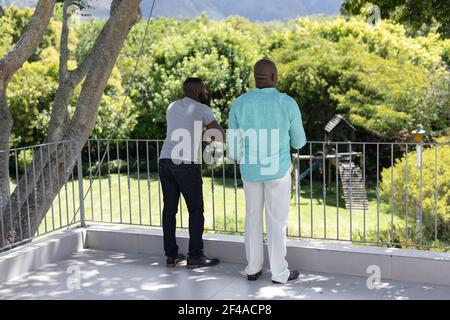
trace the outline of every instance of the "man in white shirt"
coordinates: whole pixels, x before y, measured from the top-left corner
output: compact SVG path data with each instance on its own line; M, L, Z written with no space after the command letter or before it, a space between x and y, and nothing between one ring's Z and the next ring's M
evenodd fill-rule
M300 276L298 270L289 270L285 257L287 252L286 245L286 232L288 224L290 200L291 176L291 147L298 150L305 145L306 139L299 107L294 99L276 89L278 73L275 63L265 58L255 63L254 72L256 87L245 94L236 99L230 112L229 121L228 140L231 159L239 161L246 201L245 244L248 264L245 270L249 281L255 281L261 275L264 257L263 252L263 212L265 208L268 252L273 283L284 283L295 280ZM254 132L254 140L249 132Z

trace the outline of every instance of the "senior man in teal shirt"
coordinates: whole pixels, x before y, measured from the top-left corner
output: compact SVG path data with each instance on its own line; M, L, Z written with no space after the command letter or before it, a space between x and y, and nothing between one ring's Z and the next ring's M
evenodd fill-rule
M254 73L256 84L256 88L237 98L233 104L229 117L228 142L228 156L239 163L246 199L245 246L248 265L245 270L248 280L252 281L257 279L262 273L263 259L263 209L265 209L269 260L273 283L284 283L298 278L299 274L297 270L290 271L286 259L286 233L288 222L290 199L292 165L290 152L291 148L300 149L307 143L299 108L295 100L286 94L279 92L276 88L278 73L275 63L267 59L262 59L255 64Z

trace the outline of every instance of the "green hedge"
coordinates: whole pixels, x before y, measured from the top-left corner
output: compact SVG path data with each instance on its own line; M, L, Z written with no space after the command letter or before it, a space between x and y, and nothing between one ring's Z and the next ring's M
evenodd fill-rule
M407 207L409 220L412 235L415 231L415 222L420 204L422 204L422 232L426 239L434 239L435 231L435 218L437 221L437 239L442 240L450 240L450 145L438 146L436 158L436 147L425 148L422 153L422 200L420 203L420 170L416 163L416 151L408 152L408 183L406 183L406 156L396 161L392 169L393 179L392 190L393 196L391 201L391 168L384 169L381 174L382 178L381 191L381 199L387 204L392 203L390 209L392 213L401 217L405 218ZM406 203L406 185L408 188L408 206ZM435 190L437 190L437 201L435 206ZM437 169L434 163L437 158ZM435 185L435 177L437 182Z

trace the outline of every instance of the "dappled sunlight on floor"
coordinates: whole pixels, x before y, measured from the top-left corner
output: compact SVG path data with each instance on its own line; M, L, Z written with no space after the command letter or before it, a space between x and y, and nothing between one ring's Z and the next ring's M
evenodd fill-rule
M223 300L250 299L428 299L450 299L450 287L407 283L396 281L382 281L377 289L369 290L366 283L367 278L303 272L297 280L283 285L272 284L269 271L265 270L258 281L248 282L243 272L244 265L223 263L214 268L205 268L190 270L181 265L175 268L166 268L165 257L157 255L127 254L114 252L98 251L88 249L77 253L65 260L46 265L34 272L0 286L0 299L219 299Z

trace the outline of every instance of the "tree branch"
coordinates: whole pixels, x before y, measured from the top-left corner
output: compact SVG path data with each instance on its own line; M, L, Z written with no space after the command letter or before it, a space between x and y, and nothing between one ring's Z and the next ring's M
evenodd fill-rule
M72 71L67 71L67 75L64 80L60 79L60 83L59 87L52 110L52 115L46 142L53 142L61 140L67 135L67 129L72 125L69 118L67 108L70 99L76 86L87 76L90 71L106 70L108 72L108 68L104 67L105 62L112 62L111 70L107 73L108 79L126 37L130 29L141 17L141 12L139 6L140 0L135 0L125 9L127 1L115 0L111 5L110 16L95 42L93 47L78 68ZM110 51L114 56L101 58L102 52L108 52ZM92 82L93 87L102 86L102 82L98 82L94 79ZM80 95L80 101L86 94L86 92ZM100 99L103 93L104 88L101 92ZM99 101L95 110L98 108ZM104 83L103 88L107 85Z
M29 58L35 51L42 39L46 31L54 9L55 4L55 0L39 0L34 13L29 24L28 24L24 33L12 50L7 53L6 56L0 59L0 73L4 83L8 83L11 78L14 74Z
M141 12L139 6L141 0L130 0L126 1L114 0L111 5L111 16L96 41L86 61L86 65L81 67L79 72L83 73L87 65L89 66L77 106L75 114L71 122L70 131L64 138L79 138L83 140L87 139L95 123L98 108L103 92L122 47L131 27L141 18Z
M79 64L78 68L70 72L71 74L71 81L78 83L86 76L90 68L95 57L96 51L93 47L92 50L85 57L83 61ZM119 10L119 5L124 1L118 0L114 0L111 5L110 12L110 18L108 22L116 15ZM134 19L130 21L130 28L139 21L142 17L141 11L139 6L136 14L132 14ZM96 41L96 44L104 41L105 37L108 37L104 31L106 30L106 24Z
M74 0L65 0L63 7L63 21L61 33L60 48L58 90L53 104L52 111L51 120L49 124L48 134L44 142L54 142L60 140L64 128L68 121L68 107L70 99L76 86L81 80L77 82L72 80L71 73L68 69L68 63L70 56L70 51L68 46L70 29L69 28L69 20L71 16L68 11L69 7L74 4Z
M68 62L70 55L69 46L68 48L69 38L69 25L68 21L71 16L68 12L69 7L73 4L73 0L65 0L63 7L63 21L61 34L60 47L59 73L59 79L60 85L66 79L67 75L68 66Z

